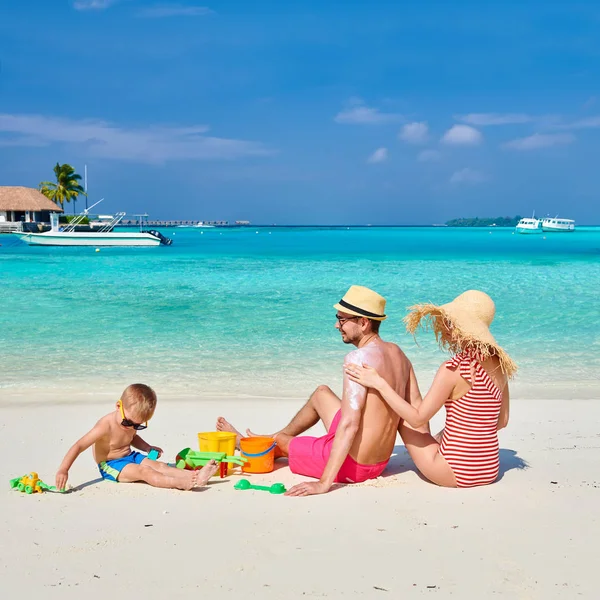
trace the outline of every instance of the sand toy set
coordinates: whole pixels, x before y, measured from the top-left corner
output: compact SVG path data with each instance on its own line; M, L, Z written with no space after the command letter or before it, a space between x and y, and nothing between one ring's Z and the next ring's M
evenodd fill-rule
M177 454L175 465L179 468L193 470L201 468L207 464L210 460L214 460L221 465L218 474L222 479L232 472L235 467L241 467L242 472L258 474L269 473L274 470L275 444L274 438L264 437L249 437L240 439L240 456L235 455L236 434L227 432L204 432L198 434L199 452L186 448ZM241 479L234 487L238 490L256 490L267 491L273 494L283 494L286 490L282 483L277 483L270 486L259 486L251 484L247 479Z
M56 488L47 484L40 480L36 472L32 472L27 475L10 480L9 484L11 489L15 489L26 494L38 493L42 493L46 491L56 491Z
M227 432L204 432L198 434L199 452L187 447L178 453L175 460L175 466L180 469L195 470L202 468L212 460L218 463L220 467L215 476L225 477L232 474L235 468L241 468L242 473L258 474L271 473L274 469L275 450L276 444L272 437L245 437L240 440L240 455L236 457L236 434ZM37 473L33 472L22 477L15 478L10 481L10 487L27 494L40 493L47 491L64 491L48 485L40 480ZM272 494L283 494L286 490L285 486L279 482L269 486L254 485L247 479L241 479L234 486L236 490L253 490L266 491ZM151 460L158 460L158 452L153 449L148 454L147 458Z

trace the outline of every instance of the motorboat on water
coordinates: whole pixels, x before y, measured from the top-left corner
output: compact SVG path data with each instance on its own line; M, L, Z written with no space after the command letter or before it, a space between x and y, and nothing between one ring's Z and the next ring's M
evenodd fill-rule
M560 218L558 216L553 218L547 217L542 220L542 230L545 232L571 232L575 230L575 221L570 219Z
M541 220L537 219L533 216L530 218L522 218L516 226L516 232L522 234L535 234L542 233Z
M42 233L26 232L13 232L12 235L18 236L23 242L33 246L79 246L112 247L125 246L134 247L143 247L165 245L172 245L172 240L155 230L143 230L140 218L140 231L114 231L114 229L127 213L121 212L117 213L96 230L84 232L76 230L77 226L82 224L84 218L88 216L89 210L99 202L85 210L64 227L60 227L57 213L51 213L51 230Z
M193 229L202 228L200 229L211 228L215 228L215 226L201 221L197 223L192 225L179 225L176 227L182 228Z

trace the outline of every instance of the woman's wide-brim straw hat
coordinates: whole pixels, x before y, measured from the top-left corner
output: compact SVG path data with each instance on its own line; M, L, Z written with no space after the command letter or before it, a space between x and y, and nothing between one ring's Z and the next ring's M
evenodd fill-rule
M385 310L386 301L383 297L367 287L352 285L338 304L333 305L335 309L344 313L373 320L382 321L386 319Z
M408 331L414 335L419 326L424 326L422 320L427 317L440 345L455 353L470 350L481 360L484 360L494 355L498 356L502 370L508 377L512 377L517 371L517 367L515 363L496 341L489 328L495 315L495 305L489 295L477 290L470 290L463 293L450 302L440 306L429 303L416 305L409 308L410 312L404 320Z

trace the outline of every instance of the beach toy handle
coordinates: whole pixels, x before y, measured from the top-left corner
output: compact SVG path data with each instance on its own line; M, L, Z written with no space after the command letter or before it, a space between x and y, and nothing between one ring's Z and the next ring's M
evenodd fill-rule
M245 451L242 450L242 454L249 457L254 458L261 457L266 455L273 450L276 446L276 442L272 442L274 443L268 448L264 451L259 453L249 453Z

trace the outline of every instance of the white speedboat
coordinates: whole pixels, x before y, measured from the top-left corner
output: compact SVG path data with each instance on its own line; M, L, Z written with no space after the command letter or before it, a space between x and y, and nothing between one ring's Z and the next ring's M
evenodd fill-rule
M140 231L113 231L114 227L122 220L126 213L122 212L115 214L112 220L95 231L85 232L74 231L76 227L81 224L83 220L88 214L88 209L79 215L63 228L59 227L58 213L51 213L51 230L41 233L15 232L11 235L16 235L24 242L33 246L82 246L105 247L116 247L120 246L139 247L157 246L161 244L171 245L173 241L154 230L143 231L140 224Z
M542 230L545 232L571 232L575 230L575 221L570 219L566 219L557 217L552 218L548 217L542 220Z
M533 234L542 233L541 220L531 217L533 218L524 218L520 220L516 226L516 232L522 234Z

